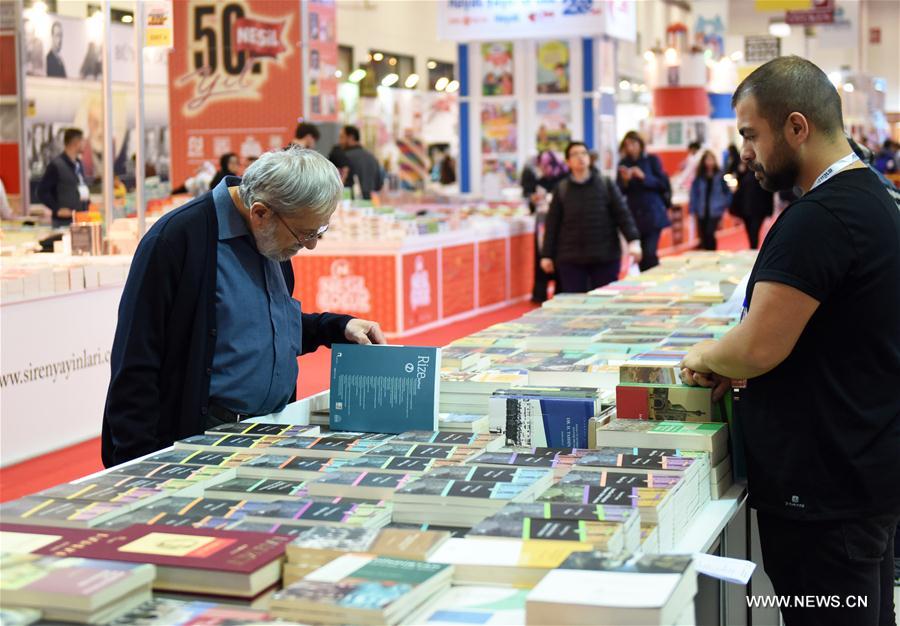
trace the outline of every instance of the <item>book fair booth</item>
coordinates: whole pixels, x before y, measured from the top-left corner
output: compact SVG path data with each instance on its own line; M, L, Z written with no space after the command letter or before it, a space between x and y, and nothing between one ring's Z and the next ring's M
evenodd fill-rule
M659 33L640 32L648 9L631 0L443 0L433 3L339 0L152 0L129 2L16 1L0 5L0 177L11 205L0 230L0 331L2 335L0 467L9 477L36 462L81 448L96 456L110 381L111 349L135 249L157 220L207 192L221 156L232 152L243 165L294 142L298 122L316 125L319 152L329 154L343 125L354 125L385 175L385 187L364 201L359 183L347 188L322 238L292 258L295 297L306 312L327 311L377 321L391 344L514 310L500 322L459 333L446 347L396 345L382 349L340 343L318 362L330 381L323 392L295 398L281 412L208 427L161 450L82 477L51 470L58 484L0 499L2 574L24 582L2 593L1 621L122 624L263 623L370 624L763 624L779 619L776 608L747 608L747 596L774 593L761 564L756 517L747 504L746 459L735 434L732 398L714 402L711 389L681 385L680 363L691 347L736 327L755 250L702 252L688 201L695 163L687 147L694 141L722 156L738 139L730 94L755 66L726 51L728 1L664 2ZM615 180L621 139L622 55L638 51L629 75L650 113L637 127L671 179L670 226L661 233L659 266L640 274L625 254L619 280L584 294L562 294L529 306L547 205L522 196L522 175L545 150L560 156L570 141L584 141L599 172ZM40 181L71 127L82 128L86 210L56 229L40 196ZM438 39L433 52L343 41L338 16L357 19L356 34L385 14L400 22L420 10ZM870 130L878 83L848 70L835 79L861 88L840 90L853 128ZM725 214L719 237L743 233L742 221Z

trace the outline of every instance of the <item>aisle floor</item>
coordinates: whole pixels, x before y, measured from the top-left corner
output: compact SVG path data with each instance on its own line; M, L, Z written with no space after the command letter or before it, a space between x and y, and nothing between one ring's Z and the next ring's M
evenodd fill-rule
M48 454L0 469L0 502L12 500L103 469L100 460L100 439L96 438ZM517 318L535 306L528 302L505 307L493 312L457 322L426 332L398 338L393 342L414 345L443 346L457 338L466 336L493 324ZM300 376L298 380L299 397L305 397L328 388L330 350L322 349L314 353L300 358ZM739 250L748 248L747 237L742 229L719 235L719 248L729 250Z

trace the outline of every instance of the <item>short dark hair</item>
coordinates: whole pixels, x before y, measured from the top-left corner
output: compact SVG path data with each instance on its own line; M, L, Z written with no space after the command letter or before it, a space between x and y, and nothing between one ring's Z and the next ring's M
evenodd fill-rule
M641 155L645 152L645 144L644 140L640 134L636 131L632 130L627 132L620 143L619 148L619 152L622 152L624 150L625 142L629 140L633 140L640 144Z
M237 157L238 155L232 152L227 152L220 156L220 171L226 171L230 160L233 157Z
M70 144L83 138L84 134L81 129L72 127L65 129L63 137L64 145L69 146Z
M343 127L344 134L358 142L360 141L360 133L359 129L355 126L351 125L347 125Z
M693 141L688 144L688 149L689 151L693 150L695 151L699 151L701 147L702 147L700 142L696 141Z
M585 143L580 141L571 141L566 147L564 153L566 161L568 160L570 153L571 149L579 146L583 146L588 152L590 155L590 151Z
M820 132L833 139L843 132L841 99L835 87L820 68L808 60L793 55L774 59L759 67L740 83L731 99L733 109L741 100L751 95L755 98L759 113L774 131L781 128L791 112L802 113Z
M312 136L317 142L320 138L320 133L318 129L315 125L306 122L302 122L297 125L295 132L295 139L302 139L307 136Z

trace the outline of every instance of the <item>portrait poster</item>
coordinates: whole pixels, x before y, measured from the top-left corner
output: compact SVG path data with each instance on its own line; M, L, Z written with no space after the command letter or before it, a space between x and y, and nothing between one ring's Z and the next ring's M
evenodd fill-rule
M562 39L537 43L537 87L538 93L553 94L560 94L569 93L570 71L570 52L568 42Z
M514 92L514 85L513 44L509 42L497 42L495 43L485 43L481 45L482 61L482 96L511 96Z

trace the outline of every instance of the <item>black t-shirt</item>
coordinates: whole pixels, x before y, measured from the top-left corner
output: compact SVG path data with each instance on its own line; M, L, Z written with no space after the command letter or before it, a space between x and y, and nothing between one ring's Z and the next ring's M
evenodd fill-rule
M774 224L761 249L747 287L747 301L751 311L754 284L769 281L790 285L821 302L788 358L769 373L749 381L739 404L739 422L744 434L751 504L759 509L784 516L808 519L836 519L900 511L900 212L874 174L865 168L841 172L791 204Z

